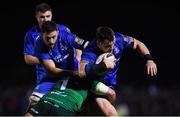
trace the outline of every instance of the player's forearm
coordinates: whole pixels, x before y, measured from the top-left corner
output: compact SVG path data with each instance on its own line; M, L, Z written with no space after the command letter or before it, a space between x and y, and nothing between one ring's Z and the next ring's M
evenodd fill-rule
M108 70L105 63L103 62L102 62L98 64L87 64L84 69L83 71L84 71L85 76L83 77L90 75L102 75L103 74ZM80 75L81 77L83 76L81 75Z
M24 59L26 63L27 64L31 65L35 65L40 64L40 62L38 58L34 56L30 55L24 55Z
M79 75L81 78L86 77L86 75L85 66L89 63L85 62L81 62L80 64Z
M66 77L75 75L76 72L75 71L63 69L56 67L55 63L51 60L43 60L43 64L47 71L52 75L56 77L62 78L66 78Z
M82 50L76 49L76 57L78 61L79 62L80 62L82 53Z
M153 60L153 58L150 53L150 52L146 46L146 45L139 41L136 41L136 45L134 46L137 48L135 48L138 52L144 59L145 61L152 60Z
M64 78L71 77L76 75L75 72L76 71L62 69L58 68L54 67L56 68L52 68L47 71L51 72L49 73L57 77ZM77 72L77 74L78 74L78 73Z
M90 64L87 62L81 62L80 65L79 76L82 78L87 77L89 75L96 74L105 69L106 71L106 67L104 63L100 64Z

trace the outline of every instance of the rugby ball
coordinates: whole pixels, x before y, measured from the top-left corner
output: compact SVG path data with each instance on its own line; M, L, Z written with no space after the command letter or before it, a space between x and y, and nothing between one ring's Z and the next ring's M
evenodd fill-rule
M111 59L111 57L115 58L113 54L111 53L104 53L98 56L100 57L97 58L95 63L98 64L102 61L105 59L103 58Z

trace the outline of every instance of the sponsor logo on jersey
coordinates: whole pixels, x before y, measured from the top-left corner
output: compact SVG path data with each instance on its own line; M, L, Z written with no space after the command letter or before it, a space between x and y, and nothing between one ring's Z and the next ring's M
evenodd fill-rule
M80 45L82 45L84 41L84 40L78 37L77 37L74 39L76 40L74 41Z

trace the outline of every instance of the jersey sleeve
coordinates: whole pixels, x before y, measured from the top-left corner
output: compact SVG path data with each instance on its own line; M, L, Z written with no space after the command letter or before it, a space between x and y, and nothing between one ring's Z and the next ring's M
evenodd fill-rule
M61 38L65 38L63 39L68 41L66 43L70 44L71 46L77 49L81 49L82 50L84 48L87 41L83 39L72 33L71 32L69 28L63 25L60 25L58 24L59 31L61 36Z
M51 58L49 54L48 53L44 53L42 52L41 54L41 52L37 54L37 56L41 61L46 60L50 60Z
M34 42L30 33L28 32L27 32L24 38L24 54L27 55L33 55L34 56L35 55L34 50Z
M92 69L93 69L92 65L94 65L96 61L97 57L92 51L83 51L82 55L81 56L81 62L83 62L87 63L85 66L85 72L87 76L92 75Z
M80 38L74 34L72 33L65 33L64 35L66 39L65 39L67 42L69 44L73 47L77 49L81 49L82 50L83 49L85 44L87 41L81 38Z
M121 34L122 36L125 47L131 47L131 45L134 41L134 38L133 37Z
M81 62L88 62L90 64L94 64L96 61L97 56L92 52L84 50L82 53L81 58Z
M60 31L64 31L70 33L71 33L71 32L69 28L63 25L58 24L58 30Z

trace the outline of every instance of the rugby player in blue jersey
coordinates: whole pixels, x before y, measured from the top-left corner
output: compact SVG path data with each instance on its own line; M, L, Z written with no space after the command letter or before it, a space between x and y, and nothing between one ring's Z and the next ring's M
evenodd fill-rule
M92 86L101 86L101 88L96 87L95 90L101 90L101 94L103 91L106 96L102 95L95 95L95 100L98 106L104 115L115 116L119 115L118 114L112 102L116 99L115 98L110 98L111 96L109 95L115 96L115 90L113 94L113 90L114 90L116 84L116 77L120 60L124 49L128 47L138 51L139 52L141 56L143 56L146 61L145 65L147 74L151 75L152 76L156 75L157 71L157 67L148 49L145 45L145 44L138 40L132 37L128 36L118 33L114 32L111 28L104 26L97 28L96 36L95 39L90 42L87 47L83 50L81 58L80 67L80 77L88 77L94 79L94 78L98 79L98 82L94 83L97 84ZM106 58L101 62L99 64L95 64L96 61L99 56L103 53L108 53L106 52L112 53L115 57L116 60L111 60L110 59L108 63ZM99 74L100 71L103 74Z
M75 49L75 48L79 49L83 49L87 45L88 41L83 40L76 36L76 35L69 33L66 31L59 31L58 28L57 24L51 21L47 21L42 24L41 33L41 34L35 45L35 54L41 62L47 71L42 74L41 74L43 79L39 82L42 84L38 86L48 88L49 83L50 85L55 85L56 82L58 82L56 85L57 88L54 89L48 93L43 96L39 102L31 107L28 111L27 116L30 115L74 115L76 111L80 110L82 104L85 99L87 94L87 90L83 91L80 89L82 89L82 85L77 85L78 81L74 84L69 84L68 81L72 79L78 79L79 77L78 70L78 66L79 64L76 58ZM38 88L34 90L36 91L42 92ZM67 84L69 86L67 90L66 88ZM76 87L79 91L75 91Z
M24 59L27 64L32 65L36 65L36 69L37 79L36 83L37 85L35 88L35 89L30 97L30 104L34 104L35 103L45 94L50 90L54 83L49 82L50 83L43 83L42 79L43 81L44 76L47 72L40 62L38 58L35 55L35 47L34 49L35 44L40 37L40 32L42 24L43 23L47 21L51 21L52 19L52 10L50 6L46 3L41 3L37 5L35 11L35 16L38 23L38 25L32 27L26 34L24 38ZM59 24L57 24L58 28L58 31L61 32L66 33L70 33L70 31L66 26ZM81 55L81 50L80 52L77 48L76 54L79 55ZM81 57L77 56L78 59ZM47 82L49 81L45 81Z

